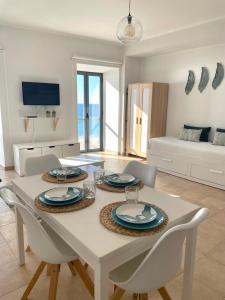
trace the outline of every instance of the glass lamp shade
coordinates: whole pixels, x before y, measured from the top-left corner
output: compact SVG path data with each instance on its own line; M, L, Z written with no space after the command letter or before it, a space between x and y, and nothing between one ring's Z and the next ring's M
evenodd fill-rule
M134 17L129 15L129 16L123 18L119 23L117 29L117 36L120 41L124 44L128 44L127 45L137 42L141 39L143 30L140 21Z

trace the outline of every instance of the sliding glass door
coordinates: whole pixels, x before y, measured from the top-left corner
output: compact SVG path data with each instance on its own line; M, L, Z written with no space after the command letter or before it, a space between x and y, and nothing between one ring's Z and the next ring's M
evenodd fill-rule
M102 150L102 119L103 111L102 113L103 81L103 77L101 73L95 73L79 71L77 74L77 101L78 123L78 139L80 143L81 151L85 152L92 151L97 151Z

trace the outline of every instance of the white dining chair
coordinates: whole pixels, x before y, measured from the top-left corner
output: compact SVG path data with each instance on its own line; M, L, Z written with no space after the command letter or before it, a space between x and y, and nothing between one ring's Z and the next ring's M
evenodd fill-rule
M78 256L70 246L65 243L50 226L47 230L37 219L27 207L20 203L16 202L14 204L19 213L20 214L27 229L28 239L29 244L33 252L41 261L36 271L28 285L21 299L22 300L26 300L46 265L49 265L51 270L50 277L49 300L55 300L56 298L58 279L60 267L60 264L67 263L72 271L77 271L86 287L92 296L94 297L94 287L93 283L81 262L80 261Z
M11 207L13 207L15 202L21 203L22 202L24 204L22 200L15 195L16 194L12 192L12 187L7 187L9 186L5 187L4 187L0 189L0 195L1 197L4 201L6 203Z
M37 157L30 157L26 159L25 164L25 176L30 176L40 174L49 171L54 168L61 167L63 167L62 166L59 160L56 156L52 154L47 154L49 155L45 155Z
M132 161L128 163L123 172L126 173L130 174L140 179L146 185L150 187L154 188L155 184L157 169L155 166L151 165L136 161Z
M8 187L4 187L0 189L0 195L3 200L7 203L8 203L11 208L14 208L13 210L15 213L15 211L14 204L17 203L23 203L21 204L25 205L25 203L22 199L18 198L16 194ZM26 252L29 252L31 250L29 246L30 245L27 245L26 250ZM36 218L40 221L42 221L40 217L36 214L34 214ZM29 209L31 209L28 206L26 207Z
M163 234L151 249L126 263L114 270L110 274L110 278L116 287L115 291L110 300L119 300L123 295L127 291L134 293L142 300L148 300L148 293L154 290L158 290L161 296L165 300L169 300L171 299L165 287L165 286L177 273L181 265L184 241L189 231L197 227L208 215L208 208L201 208L188 223L178 225L170 229Z

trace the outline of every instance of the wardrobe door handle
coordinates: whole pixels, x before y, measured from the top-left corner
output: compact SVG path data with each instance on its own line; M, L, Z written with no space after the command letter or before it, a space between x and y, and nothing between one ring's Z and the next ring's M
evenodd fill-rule
M138 124L138 117L136 117L136 124Z
M142 118L140 118L139 123L141 126L142 124Z

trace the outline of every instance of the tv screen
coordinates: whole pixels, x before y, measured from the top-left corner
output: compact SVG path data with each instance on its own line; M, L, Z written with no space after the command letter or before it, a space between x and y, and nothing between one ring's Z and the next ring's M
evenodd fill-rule
M22 82L22 86L23 102L24 105L60 105L59 84L47 83L26 82Z

